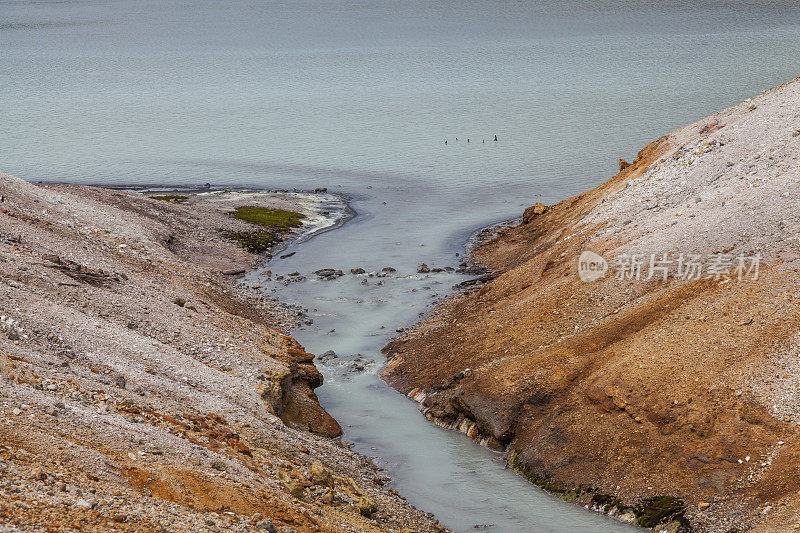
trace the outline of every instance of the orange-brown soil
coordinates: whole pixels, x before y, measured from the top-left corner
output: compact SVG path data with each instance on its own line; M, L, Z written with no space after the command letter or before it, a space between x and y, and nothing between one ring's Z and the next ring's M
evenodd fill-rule
M788 530L800 521L800 440L795 389L800 374L791 361L796 360L800 319L799 276L795 240L781 236L758 248L765 256L759 280L715 279L630 281L610 276L588 284L577 276L577 258L585 249L610 257L643 238L667 242L666 251L681 251L669 232L694 203L694 197L676 212L664 212L659 227L646 210L627 221L595 215L622 204L638 210L637 187L652 186L674 166L687 179L707 180L717 173L699 157L683 165L691 146L708 147L718 137L725 149L740 150L742 160L756 159L753 136L718 125L723 123L773 128L775 123L759 123L748 104L724 112L714 128L702 122L651 143L613 178L596 188L549 207L542 214L526 211L526 223L504 231L474 252L474 258L500 275L485 285L447 300L412 332L393 341L385 350L389 358L384 379L420 403L426 416L506 454L510 463L540 485L555 491L583 490L599 496L596 500L634 507L647 498L671 496L686 504L681 522L678 512L664 518L670 527L705 531ZM680 235L703 246L702 236L691 233L705 227L724 233L735 223L760 224L756 209L737 207L727 204L740 214L706 227L716 208L698 211ZM748 190L733 201L774 204L783 188ZM796 82L762 97L758 106L769 106L798 87ZM711 251L726 252L752 242L741 239ZM789 131L780 134L780 146L797 148ZM770 157L770 165L779 166L785 159ZM733 168L722 157L720 168Z

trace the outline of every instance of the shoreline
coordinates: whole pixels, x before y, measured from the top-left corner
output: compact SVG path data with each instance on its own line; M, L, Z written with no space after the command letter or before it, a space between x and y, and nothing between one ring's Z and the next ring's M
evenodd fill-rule
M309 189L270 189L240 186L241 187L224 187L212 185L208 187L184 186L132 185L104 186L97 185L90 186L119 190L131 191L146 195L150 193L184 193L198 196L223 195L227 194L231 196L229 202L234 203L248 197L257 197L270 198L279 195L297 199L300 210L307 217L302 226L290 229L289 234L271 246L267 254L267 262L273 257L291 246L306 242L316 236L338 228L357 217L358 213L350 206L351 197L345 193L329 192L325 188Z
M25 529L64 527L123 529L134 531L224 529L306 531L440 530L444 529L386 487L381 471L333 437L342 431L312 393L323 382L310 354L285 332L293 323L295 312L223 273L256 265L260 260L221 234L252 227L216 206L154 200L136 193L66 184L37 186L0 173L0 355L0 467L5 482L0 489L0 524Z
M796 352L794 300L782 297L780 310L772 310L774 299L796 281L792 191L798 176L791 163L800 153L797 130L786 121L797 112L797 79L656 140L605 184L549 207L526 210L526 223L502 230L473 250L472 257L498 274L479 288L449 296L419 323L383 348L388 360L382 376L394 388L418 403L426 417L503 453L512 468L546 491L591 507L658 530L718 532L739 526L767 532L800 521L793 471L798 435L792 356ZM626 285L611 275L592 284L577 279L578 256L586 249L613 259L616 254L675 250L703 253L760 254L763 275L747 282L712 277L693 282L643 282Z

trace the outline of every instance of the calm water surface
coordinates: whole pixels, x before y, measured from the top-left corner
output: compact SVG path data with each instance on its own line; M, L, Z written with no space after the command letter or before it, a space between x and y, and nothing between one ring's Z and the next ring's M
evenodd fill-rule
M452 275L415 276L415 264L455 265L464 240L476 227L517 215L534 201L552 202L600 183L613 174L619 156L630 160L644 144L674 129L794 77L800 54L800 7L797 2L701 1L542 1L538 2L290 1L0 1L0 170L26 179L98 184L241 185L265 187L327 188L352 195L359 216L340 230L321 235L298 247L293 257L271 264L276 274L330 267L398 268L396 275L366 286L349 276L336 281L268 286L277 296L308 308L315 322L294 333L312 352L336 351L345 363L357 357L377 361L360 374L347 373L345 365L320 365L327 377L319 396L346 429L346 437L391 472L395 486L415 504L459 532L486 523L494 531L615 531L626 527L547 496L504 469L494 455L460 435L434 427L418 414L414 406L379 380L380 350L398 326L409 326L460 278Z

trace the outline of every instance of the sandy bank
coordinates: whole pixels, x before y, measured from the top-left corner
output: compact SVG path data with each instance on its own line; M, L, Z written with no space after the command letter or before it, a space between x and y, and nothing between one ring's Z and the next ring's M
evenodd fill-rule
M800 523L799 355L800 303L796 289L800 280L800 188L800 82L794 81L663 137L643 149L631 165L597 188L549 207L543 214L528 213L528 223L507 230L475 251L474 257L500 274L483 287L449 299L413 332L393 342L385 350L391 358L384 375L392 385L416 399L427 416L503 452L514 467L542 487L600 509L623 514L646 525L700 531L784 531ZM578 276L579 256L589 249L609 261L605 278L586 283ZM689 258L699 265L700 276L686 276ZM749 269L758 256L758 279Z
M238 203L319 213L302 198L272 195L194 196L180 205L156 200L135 193L64 185L37 186L0 174L0 513L0 530L60 530L309 531L436 530L434 523L388 488L386 474L333 438L342 430L319 405L313 390L323 382L308 353L286 333L297 313L239 285L223 272L253 267L259 259L222 236L228 232L253 230L253 226L228 215Z

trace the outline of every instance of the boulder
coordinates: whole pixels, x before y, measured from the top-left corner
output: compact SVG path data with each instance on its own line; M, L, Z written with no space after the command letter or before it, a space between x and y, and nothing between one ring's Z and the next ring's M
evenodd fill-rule
M356 506L360 514L366 517L370 517L377 509L377 507L373 500L367 496L362 496L357 502Z
M529 207L524 211L523 216L523 223L526 224L530 222L535 218L543 214L547 209L545 205L540 202L536 202L533 206Z
M310 481L316 485L323 486L330 486L332 479L331 471L324 466L320 461L314 461L311 466L310 473Z

